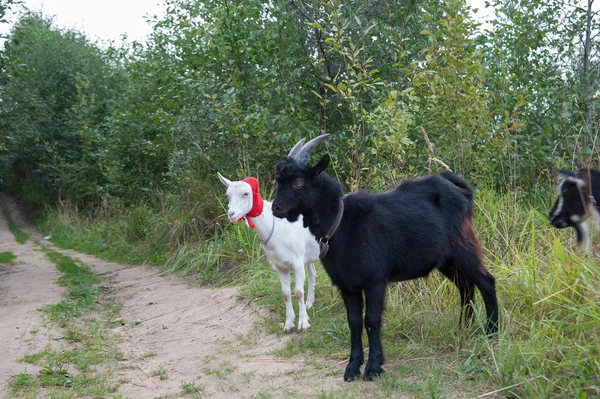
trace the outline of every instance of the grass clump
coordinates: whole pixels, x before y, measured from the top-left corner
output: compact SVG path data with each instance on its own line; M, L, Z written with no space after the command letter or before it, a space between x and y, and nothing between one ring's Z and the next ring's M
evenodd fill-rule
M15 376L10 385L11 392L14 393L25 390L30 390L40 384L34 375L24 372Z
M1 252L0 255L0 264L11 265L15 265L14 261L17 257L12 252L6 251L8 252Z
M158 376L160 380L166 380L169 378L168 375L168 371L161 365L156 369L151 372L151 375L154 376Z
M83 264L79 264L71 258L54 251L50 251L46 253L48 258L52 261L63 274L58 280L59 285L66 287L65 295L67 299L56 304L45 307L44 310L51 320L65 326L71 320L94 308L94 298L99 294L99 290L96 286L100 281L92 272L90 268Z
M182 392L185 394L190 394L197 393L203 391L204 387L201 385L196 385L195 383L191 382L182 382Z
M9 222L9 228L11 232L12 232L14 236L16 241L20 244L24 244L29 238L30 236L26 232L22 231L20 227L16 224L13 222Z

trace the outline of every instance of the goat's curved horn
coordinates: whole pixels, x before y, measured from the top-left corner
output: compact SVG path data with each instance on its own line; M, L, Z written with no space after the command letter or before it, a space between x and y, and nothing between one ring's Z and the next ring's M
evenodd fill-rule
M299 152L303 145L305 141L305 138L302 138L301 140L297 142L297 143L290 151L288 155L288 157L295 158L296 153Z
M329 134L323 134L311 140L302 146L302 148L292 157L302 164L307 164L308 160L311 153L314 149L317 146L329 136Z

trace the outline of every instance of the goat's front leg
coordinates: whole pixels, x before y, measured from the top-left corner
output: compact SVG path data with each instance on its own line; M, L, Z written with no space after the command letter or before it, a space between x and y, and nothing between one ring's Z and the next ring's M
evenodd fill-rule
M305 273L304 264L294 265L295 281L295 291L294 293L297 299L299 307L298 331L307 330L310 326L309 321L309 317L307 313L306 306L304 300L304 293Z
M291 290L290 288L291 284L290 271L288 270L283 271L277 268L276 269L280 279L283 296L284 301L286 305L286 320L284 326L284 331L289 332L294 329L295 321L295 314L292 303L291 294Z
M365 328L367 332L369 343L369 357L364 372L364 379L371 381L380 376L384 371L381 366L384 362L384 356L381 341L381 329L382 315L384 307L386 288L386 284L380 284L375 286L365 289L365 299L366 303L365 318Z
M347 312L348 322L351 334L351 352L349 361L344 374L344 381L352 381L360 376L360 368L364 361L362 341L362 317L363 305L362 290L352 291L342 289L341 292Z

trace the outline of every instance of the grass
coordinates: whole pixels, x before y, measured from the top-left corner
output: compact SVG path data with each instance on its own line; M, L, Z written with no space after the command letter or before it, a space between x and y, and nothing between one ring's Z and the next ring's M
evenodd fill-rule
M185 394L190 394L202 392L204 388L203 385L196 385L195 383L191 382L182 382L182 392Z
M49 251L47 256L57 267L63 274L58 280L58 284L66 288L65 296L68 298L56 304L47 306L44 310L51 321L55 322L64 327L71 323L73 319L95 308L94 299L100 292L96 285L101 281L92 273L90 268L80 263L69 257L54 251Z
M594 396L589 387L600 386L600 307L600 271L595 258L574 250L574 231L552 229L546 221L549 202L553 196L552 189L540 190L526 196L518 191L505 195L481 189L476 196L475 219L477 233L486 249L485 265L496 278L500 310L500 330L497 338L487 339L480 329L485 315L480 294L476 298L476 321L468 329L458 329L459 297L456 288L436 272L426 279L389 285L382 337L386 354L386 374L374 385L368 385L368 390L387 396L406 394L413 397L473 396L500 389L503 396L522 398L539 397L581 398ZM48 215L41 228L46 233L59 238L61 245L78 247L83 241L94 254L94 248L118 248L112 255L124 259L146 259L159 264L165 273L194 273L200 281L216 285L241 285L241 295L270 310L270 316L264 320L261 329L281 336L285 310L282 302L279 279L267 264L255 233L241 224L224 223L210 234L193 229L191 219L182 220L181 209L168 208L152 213L145 209L125 210L106 219L81 216L63 209ZM337 375L349 352L349 334L342 300L319 265L315 306L309 312L312 327L308 331L293 335L284 348L274 353L282 357L305 356L320 373ZM324 392L322 397L361 397L361 385L348 384L359 391ZM156 241L159 254L147 249ZM207 368L204 373L215 373Z
M1 252L0 255L0 264L11 265L15 265L14 261L17 257L12 252L6 251L8 252Z
M151 375L154 376L158 376L160 380L165 380L169 379L167 370L162 366L159 366L159 367L151 372Z
M92 272L90 268L71 258L54 251L47 251L46 255L58 268L63 273L58 282L65 288L65 299L57 304L48 306L42 309L49 321L58 325L62 333L58 340L64 344L59 347L47 347L41 351L29 354L21 358L22 362L41 366L41 370L36 374L21 373L14 378L10 385L10 396L15 397L35 398L40 397L116 397L118 385L112 382L113 365L124 356L117 349L119 338L110 333L110 321L117 318L120 307L108 302L97 287L100 281Z
M12 222L9 222L9 228L11 232L12 232L14 236L16 241L20 244L23 244L29 239L30 235L21 230L21 228L16 224Z

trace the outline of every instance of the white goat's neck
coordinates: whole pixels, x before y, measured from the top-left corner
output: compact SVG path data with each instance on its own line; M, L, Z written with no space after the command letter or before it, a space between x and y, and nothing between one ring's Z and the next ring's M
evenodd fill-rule
M247 217L255 224L255 230L263 242L267 240L271 234L274 226L274 218L271 207L271 202L264 200L263 207L263 212L258 216L253 218Z

